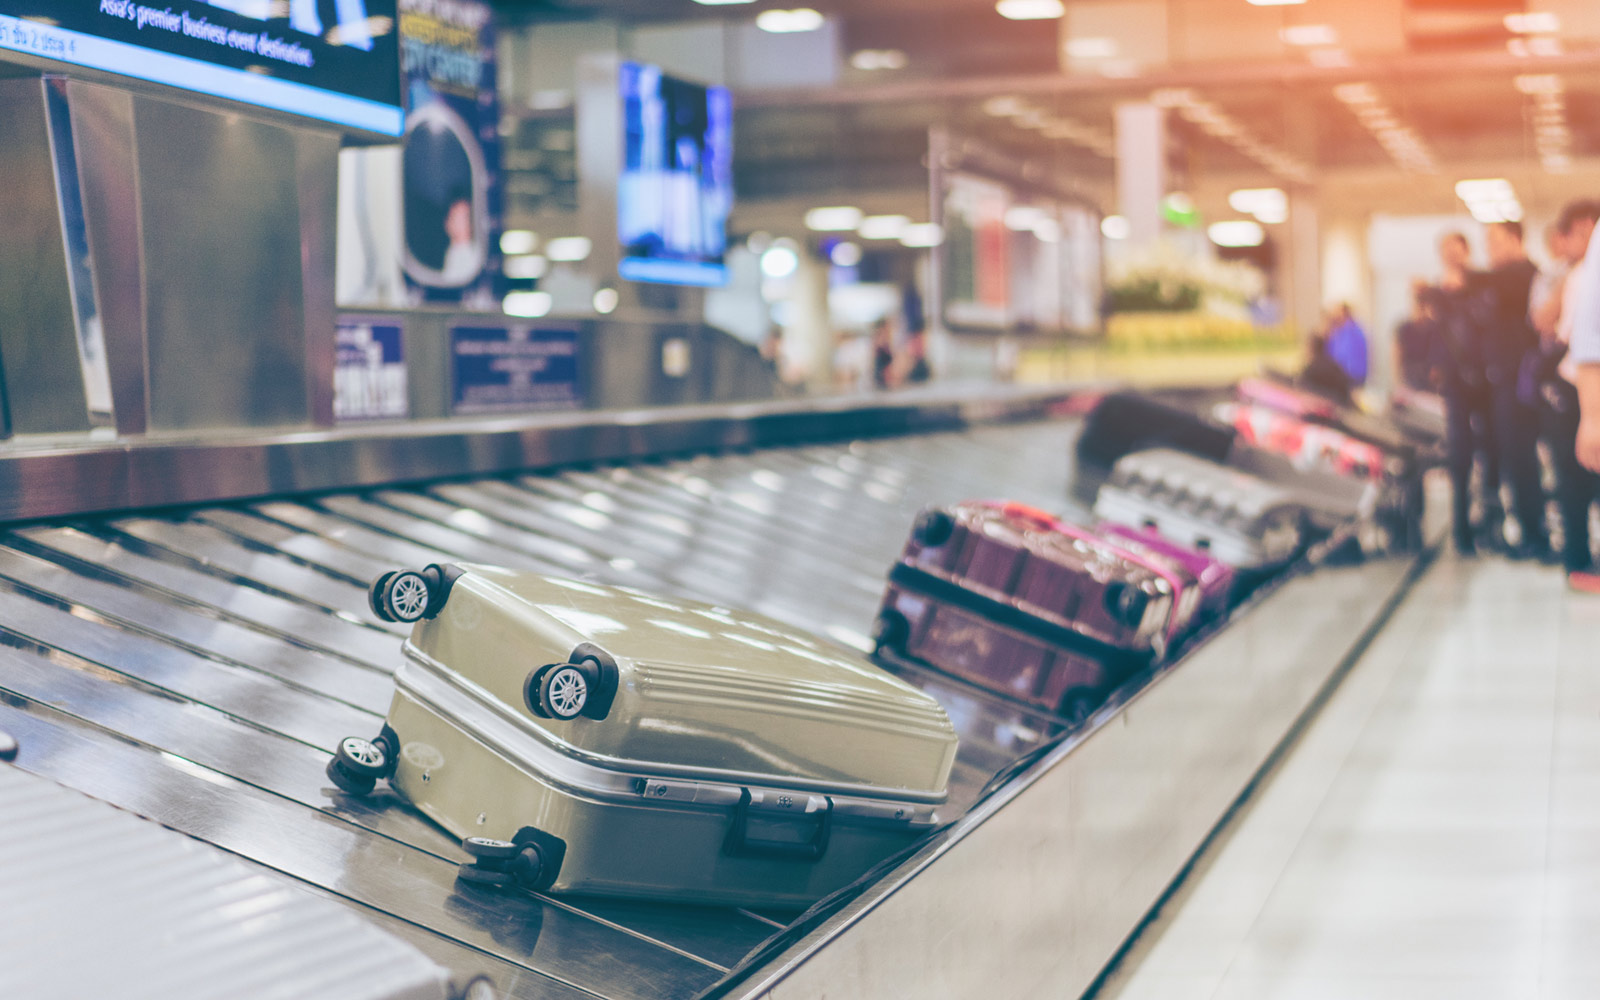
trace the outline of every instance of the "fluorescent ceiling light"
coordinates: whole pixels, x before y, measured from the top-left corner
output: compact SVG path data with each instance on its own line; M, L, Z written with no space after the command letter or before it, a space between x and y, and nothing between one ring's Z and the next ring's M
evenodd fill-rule
M824 25L825 19L821 13L812 8L797 8L792 10L778 9L764 11L756 18L757 28L773 33L800 33L818 30Z
M919 223L907 227L900 241L905 246L913 248L930 248L939 246L943 240L943 232L941 227L934 223Z
M536 233L526 230L507 230L501 235L500 246L502 253L509 255L521 255L533 253L537 248L538 238Z
M1003 17L1013 20L1032 20L1059 19L1065 15L1065 7L1061 0L997 0L996 9Z
M1265 231L1259 223L1251 220L1234 220L1215 223L1208 228L1208 235L1212 242L1220 247L1233 248L1259 247L1265 240Z
M1517 89L1524 94L1535 95L1550 95L1562 93L1563 85L1561 78L1554 74L1524 74L1516 77L1514 82Z
M553 307L553 296L547 292L514 292L505 296L501 306L506 315L525 318L540 318L549 314Z
M790 277L798 270L800 259L798 253L788 241L780 241L766 250L761 256L761 270L768 278L783 279Z
M1126 217L1119 215L1106 216L1102 221L1101 226L1102 234L1109 240L1126 240L1131 234L1131 224Z
M848 232L856 230L863 222L863 212L858 208L851 206L816 207L805 214L805 224L809 230L819 232Z
M1468 204L1506 201L1515 199L1513 187L1508 179L1500 178L1462 180L1456 184L1455 191L1458 197Z
M896 49L864 49L856 52L851 56L851 64L854 69L865 71L896 70L905 68L909 62L908 56L904 51Z
M1154 91L1150 96L1150 103L1162 108L1169 108L1196 107L1201 103L1195 91L1185 88L1164 88Z
M1333 46L1338 44L1339 36L1335 29L1325 24L1313 24L1311 25L1296 25L1282 28L1280 34L1283 41L1292 45L1309 47L1318 46Z
M1519 34L1557 33L1562 29L1559 15L1547 11L1508 13L1503 20L1508 31Z
M911 224L911 219L904 215L878 215L863 218L858 228L858 234L861 238L871 240L899 240Z
M1108 37L1083 37L1070 39L1064 46L1068 56L1077 59L1110 59L1118 55L1119 49L1115 40Z
M1337 85L1333 91L1335 97L1343 103L1350 105L1357 105L1376 104L1380 98L1371 83L1355 82Z
M506 277L517 280L536 280L544 277L548 270L549 260L541 255L521 255L506 257L503 268Z
M844 268L851 268L860 264L864 256L864 251L858 243L845 241L835 245L830 254L830 259L834 265Z
M615 288L604 287L597 290L594 294L592 302L595 311L602 315L609 315L618 307L620 300L620 294ZM747 2L747 0L736 0L736 2ZM721 0L721 2L730 2L730 0ZM707 0L700 0L701 3Z
M579 262L588 258L592 250L592 241L587 237L577 236L559 238L550 240L546 248L546 255L552 262Z
M1229 196L1229 206L1237 212L1258 216L1264 213L1276 215L1286 213L1288 204L1286 192L1279 188L1236 189Z
M1004 215L1004 225L1009 229L1015 231L1032 231L1047 218L1046 213L1041 209L1035 206L1020 205L1009 208Z
M983 110L985 114L995 117L1009 117L1022 114L1029 110L1029 106L1019 98L1014 96L1004 96L990 99L984 103Z

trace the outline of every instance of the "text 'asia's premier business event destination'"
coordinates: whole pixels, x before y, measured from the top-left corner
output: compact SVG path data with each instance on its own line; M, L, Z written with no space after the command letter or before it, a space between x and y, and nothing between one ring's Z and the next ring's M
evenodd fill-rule
M351 129L398 136L404 124L400 104L395 0L218 0L149 4L128 0L0 0L0 49L298 115Z

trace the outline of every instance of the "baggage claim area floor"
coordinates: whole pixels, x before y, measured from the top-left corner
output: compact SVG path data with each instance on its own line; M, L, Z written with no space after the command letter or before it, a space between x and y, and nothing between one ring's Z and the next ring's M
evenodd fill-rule
M881 957L840 995L975 995L985 968L962 946L913 973L932 927L900 928L894 904L968 910L977 927L1022 924L1014 995L1073 996L1090 986L1251 777L1411 578L1409 558L1299 575L1241 611L1235 622L1141 691L1126 690L1082 732L1063 740L1058 720L929 671L903 666L903 676L945 705L962 740L942 820L962 818L840 916L794 931L751 963L746 958L797 917L793 912L679 906L473 888L454 878L465 855L455 840L384 790L368 801L338 793L323 774L330 748L346 735L375 732L388 708L403 626L380 624L367 608L366 582L387 570L439 561L481 562L624 585L755 610L852 648L868 649L872 616L913 514L925 504L998 495L1047 508L1065 507L1076 421L1069 418L943 432L654 460L15 526L0 541L0 727L21 742L19 767L147 817L341 901L451 970L487 973L505 997L692 998L720 985L727 996L822 996L805 983L840 976L823 958L861 967L861 948ZM976 898L964 889L973 852L1024 838ZM1121 969L1101 995L1146 988ZM937 886L941 901L920 905L916 889Z

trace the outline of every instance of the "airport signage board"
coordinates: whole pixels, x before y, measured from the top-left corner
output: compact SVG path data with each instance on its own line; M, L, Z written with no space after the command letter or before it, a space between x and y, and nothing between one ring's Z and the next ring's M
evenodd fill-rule
M404 355L404 327L399 319L345 316L337 326L334 413L337 423L406 418L410 415L407 366Z
M582 401L579 383L579 333L573 329L545 329L522 325L509 326L463 323L451 327L452 413L458 415L580 408Z
M67 64L283 112L352 129L389 136L402 135L404 122L400 96L396 0L196 0L143 3L132 0L0 0L0 60L12 55Z

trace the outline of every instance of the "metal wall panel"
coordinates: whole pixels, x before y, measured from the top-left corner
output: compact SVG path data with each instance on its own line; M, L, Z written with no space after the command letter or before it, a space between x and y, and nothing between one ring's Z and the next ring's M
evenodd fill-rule
M42 80L35 78L0 79L0 240L0 352L7 375L10 432L21 433L85 431L89 428L61 217L59 209Z
M307 421L305 296L295 131L237 115L217 113L137 95L134 99L145 268L151 430L167 430L298 425Z

